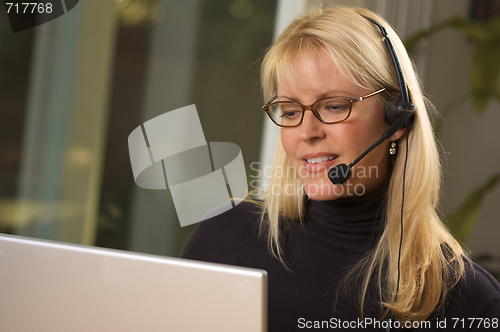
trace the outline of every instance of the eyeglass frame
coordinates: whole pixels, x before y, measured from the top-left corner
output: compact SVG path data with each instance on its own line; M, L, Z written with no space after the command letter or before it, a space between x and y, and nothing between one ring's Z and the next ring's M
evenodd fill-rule
M280 127L289 128L297 127L301 125L304 117L305 111L309 110L312 111L316 118L321 122L325 124L330 124L342 122L349 118L352 110L352 104L356 102L361 101L368 98L381 93L381 92L386 91L386 87L376 91L360 97L352 99L346 97L334 96L327 97L319 99L314 102L308 106L299 103L294 101L284 101L274 100L278 97L274 97L272 100L262 107L274 124ZM321 101L334 98L335 99L341 99L349 101L349 111L345 119L337 121L331 122L325 122L320 116L318 112L314 109L314 105ZM298 124L290 126L282 125L277 123L272 116L269 107L275 104L284 102L294 104L298 106L302 109L302 113L301 118Z

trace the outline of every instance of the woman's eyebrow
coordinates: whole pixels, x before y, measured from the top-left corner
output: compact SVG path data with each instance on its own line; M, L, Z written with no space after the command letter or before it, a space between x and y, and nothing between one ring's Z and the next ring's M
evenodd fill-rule
M317 95L317 100L329 97L343 97L354 96L354 94L343 90L339 91L335 90L337 91L328 92ZM301 103L296 99L283 95L278 95L273 99L277 100L281 98L287 99L294 102Z
M287 99L289 100L299 102L295 99L287 96L282 95L278 95L273 99L277 99L275 100L282 98Z
M332 91L318 95L318 99L320 99L328 97L341 97L354 96L354 94L353 93L342 90L334 90L336 91Z

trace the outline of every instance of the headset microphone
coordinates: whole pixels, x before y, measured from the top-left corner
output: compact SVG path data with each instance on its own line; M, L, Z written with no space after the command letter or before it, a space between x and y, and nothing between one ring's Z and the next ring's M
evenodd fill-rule
M375 148L387 139L394 135L413 115L413 112L404 112L384 133L380 139L373 144L366 150L357 158L352 162L348 165L344 164L340 164L333 167L329 170L328 175L329 178L332 183L338 185L342 184L347 181L351 174L350 169L360 161L364 157Z
M331 168L328 173L328 177L333 184L339 185L345 183L351 175L351 168L359 162L364 157L375 148L387 139L394 135L405 123L409 129L409 125L413 122L415 111L415 107L410 100L408 91L402 70L394 48L385 28L377 22L367 16L361 15L379 28L384 39L385 44L391 57L396 72L400 93L398 99L385 107L385 117L386 121L390 126L378 141L373 144L357 158L348 165L344 164L337 165Z

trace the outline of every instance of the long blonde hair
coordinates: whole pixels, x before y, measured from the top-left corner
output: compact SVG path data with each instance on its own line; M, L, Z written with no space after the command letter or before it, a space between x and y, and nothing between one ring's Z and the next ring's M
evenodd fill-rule
M435 309L442 308L447 294L460 278L464 277L464 252L460 245L448 231L436 213L441 181L441 167L438 150L426 105L430 105L425 98L411 61L399 37L385 20L367 9L337 7L311 13L295 20L279 37L267 53L262 63L261 80L266 101L276 95L281 80L291 82L297 75L296 59L312 63L319 52L328 55L336 66L349 80L361 87L374 90L384 88L394 91L399 89L394 67L377 27L361 15L373 18L386 28L400 61L411 99L416 107L416 116L411 130L400 139L398 154L390 178L386 201L386 228L374 249L352 269L348 279L360 279L362 285L359 296L362 315L369 286L376 285L379 291L380 301L386 315L390 308L397 319L411 321L427 319ZM268 243L273 255L285 265L284 251L280 241L287 223L302 221L304 209L304 196L301 190L301 182L294 172L281 172L291 166L280 140L278 140L273 163L269 187L293 188L293 190L269 191L264 200L264 211L261 221L261 229L267 233ZM407 139L409 147L407 158L404 210L404 236L401 249L399 290L396 298L398 275L398 253L399 249L404 160Z

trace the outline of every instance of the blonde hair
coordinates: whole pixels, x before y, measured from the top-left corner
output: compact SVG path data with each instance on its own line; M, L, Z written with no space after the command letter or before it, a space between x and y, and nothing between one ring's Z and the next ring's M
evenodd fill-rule
M372 18L386 28L400 61L411 99L416 108L415 120L410 131L400 138L398 153L389 182L386 200L386 227L378 243L372 251L352 269L347 280L361 280L360 309L362 315L369 286L376 285L379 292L380 300L385 316L390 309L398 320L426 320L434 310L442 308L447 294L460 278L465 276L464 263L467 259L463 249L442 223L436 211L440 192L441 168L438 150L426 105L426 101L412 63L399 37L385 20L367 9L337 7L311 13L295 20L279 37L267 53L262 63L261 80L266 101L275 96L281 81L293 82L298 74L297 60L311 66L318 54L326 54L346 77L355 84L363 88L399 90L398 84L393 64L378 28L361 15ZM301 182L295 173L276 174L291 165L279 139L275 153L269 187L294 188L276 193L272 190L265 195L260 229L266 232L271 253L287 267L281 241L287 223L302 221L304 209L304 196L301 190ZM404 160L407 139L409 147L407 158L404 210L404 232L401 249L399 290L396 297L398 278L398 253L399 249Z

